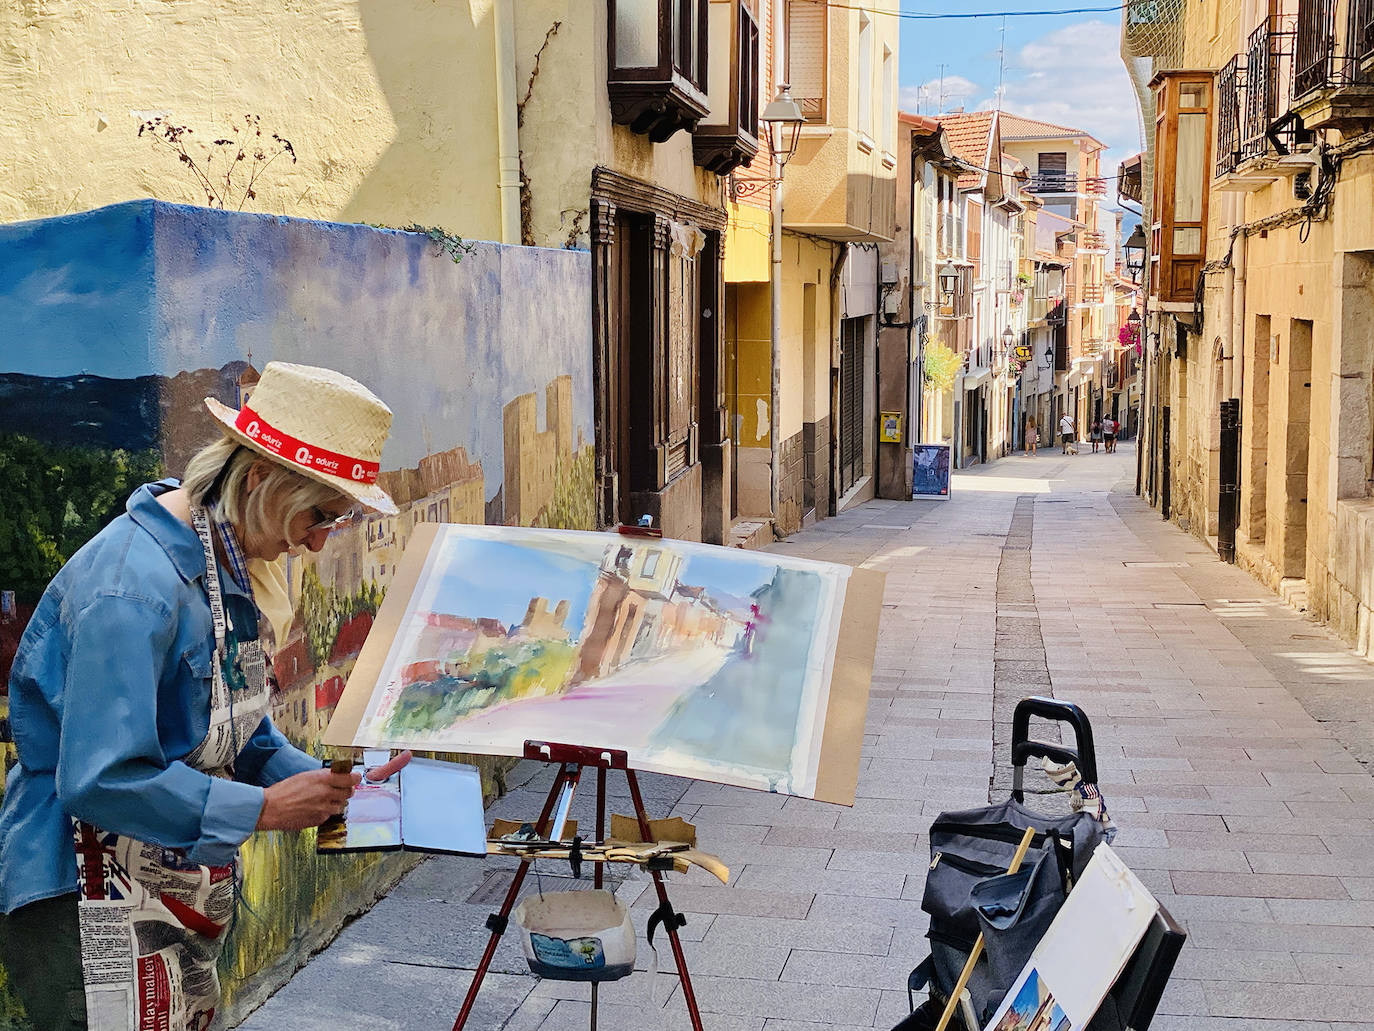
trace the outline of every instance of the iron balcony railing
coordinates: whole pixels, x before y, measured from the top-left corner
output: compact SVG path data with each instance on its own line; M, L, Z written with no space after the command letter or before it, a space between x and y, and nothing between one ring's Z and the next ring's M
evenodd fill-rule
M1293 78L1293 96L1297 98L1335 84L1337 71L1335 28L1337 0L1299 0Z
M1356 82L1367 83L1374 79L1374 68L1368 67L1366 63L1374 54L1374 0L1351 0L1346 47L1352 62L1352 77Z
M1241 91L1243 83L1240 55L1231 58L1217 74L1216 88L1217 106L1217 151L1216 176L1222 176L1234 171L1241 157Z
M1031 178L1030 191L1036 193L1076 193L1078 188L1078 174L1063 172L1039 172Z
M1251 33L1245 52L1245 111L1241 128L1241 158L1255 158L1267 153L1271 127L1279 116L1279 63L1290 55L1283 54L1283 43L1291 38L1288 33L1272 32L1270 25L1266 23Z

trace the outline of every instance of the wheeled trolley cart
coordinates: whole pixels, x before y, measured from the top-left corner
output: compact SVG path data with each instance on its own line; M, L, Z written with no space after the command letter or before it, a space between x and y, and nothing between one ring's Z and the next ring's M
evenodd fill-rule
M930 828L931 859L922 906L930 916L930 955L910 973L907 986L913 1012L893 1031L935 1031L952 995L956 1000L948 1027L960 1031L980 1031L1001 1002L1097 849L1113 832L1097 787L1098 771L1091 724L1082 709L1071 703L1042 696L1023 699L1014 710L1011 749L1013 789L1007 801L973 810L941 813ZM1142 1031L1149 1026L1186 935L1162 907L1091 1022L1087 1031ZM1059 816L1030 810L1024 803L1025 765L1032 758L1044 758L1054 779L1074 792L1075 810ZM1073 746L1030 738L1032 716L1068 726L1073 731ZM918 1005L917 992L928 989L928 997Z

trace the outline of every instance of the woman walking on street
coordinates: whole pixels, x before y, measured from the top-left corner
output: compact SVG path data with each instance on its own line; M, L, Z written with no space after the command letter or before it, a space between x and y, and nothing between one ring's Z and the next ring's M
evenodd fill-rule
M334 529L362 508L395 515L395 503L375 482L392 412L358 382L328 370L269 362L248 404L239 411L205 400L223 435L191 458L183 478L142 485L119 516L74 555L49 584L19 644L10 681L10 717L17 753L0 813L0 957L37 1031L126 1031L134 1025L188 1031L209 1027L221 1000L216 964L240 895L239 846L256 830L301 831L343 811L360 776L323 769L319 760L289 744L269 718L267 623L255 600L248 563L274 561L289 550L319 552ZM367 775L382 780L410 760L404 753Z
M1035 457L1037 452L1038 438L1038 431L1035 418L1034 416L1028 416L1026 423L1025 438L1027 457Z
M1092 446L1092 452L1097 453L1102 439L1103 431L1103 426L1101 420L1097 419L1091 424L1090 435Z
M1115 447L1116 432L1118 427L1116 422L1110 415L1103 417L1102 428L1102 433L1105 453L1114 453Z
M1074 444L1075 423L1072 416L1066 411L1061 418L1059 425L1061 440L1062 453L1067 455ZM1076 454L1076 446L1074 450Z

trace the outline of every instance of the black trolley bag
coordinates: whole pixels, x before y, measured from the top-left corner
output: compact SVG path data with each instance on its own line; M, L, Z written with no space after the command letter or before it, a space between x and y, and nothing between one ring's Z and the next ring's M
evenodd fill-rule
M1074 764L1083 782L1096 794L1097 770L1091 725L1079 706L1050 698L1030 697L1019 702L1014 712L1012 741L1013 791L1007 802L982 808L940 814L930 828L931 861L921 907L930 915L930 954L907 978L913 1013L893 1031L927 1031L934 1028L981 932L985 945L949 1027L958 1031L979 1031L1018 976L1097 846L1108 838L1108 827L1088 808L1059 817L1036 812L1024 806L1024 766L1030 757L1045 757L1060 765ZM1185 936L1163 907L1089 1026L1089 1031L1143 1031L1150 1023ZM1029 739L1030 716L1068 724L1075 733L1075 748ZM1006 873L1027 828L1037 832L1017 874ZM929 999L918 1008L915 1003L915 992L929 986Z
M933 1028L963 970L980 933L984 935L984 951L974 968L951 1028L978 1031L1014 981L1108 829L1087 810L1056 816L1037 812L1024 805L1024 767L1030 757L1046 757L1062 765L1073 763L1085 784L1096 785L1097 769L1090 721L1077 705L1048 698L1023 698L1014 711L1012 739L1013 788L1011 797L1002 803L974 809L941 813L930 827L930 863L921 906L929 915L930 954L908 977L910 994L929 985L930 999L898 1027L903 1031ZM1074 748L1029 739L1029 724L1032 715L1071 726L1075 735ZM1036 831L1018 873L1006 872L1027 829Z

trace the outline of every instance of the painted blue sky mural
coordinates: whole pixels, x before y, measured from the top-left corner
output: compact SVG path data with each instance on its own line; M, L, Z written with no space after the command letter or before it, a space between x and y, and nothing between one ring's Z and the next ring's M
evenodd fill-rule
M367 384L392 408L396 418L383 458L383 468L414 467L422 456L461 445L483 463L488 498L501 484L503 428L490 412L523 393L537 394L540 430L544 425L544 392L550 380L565 373L573 378L573 436L592 442L590 269L588 253L479 244L456 265L424 236L362 226L218 211L139 200L72 216L0 227L0 331L11 344L0 351L0 372L56 377L86 374L121 379L222 366L250 359L257 368L274 359L333 367ZM519 281L522 297L541 296L539 309L502 294L502 284Z

